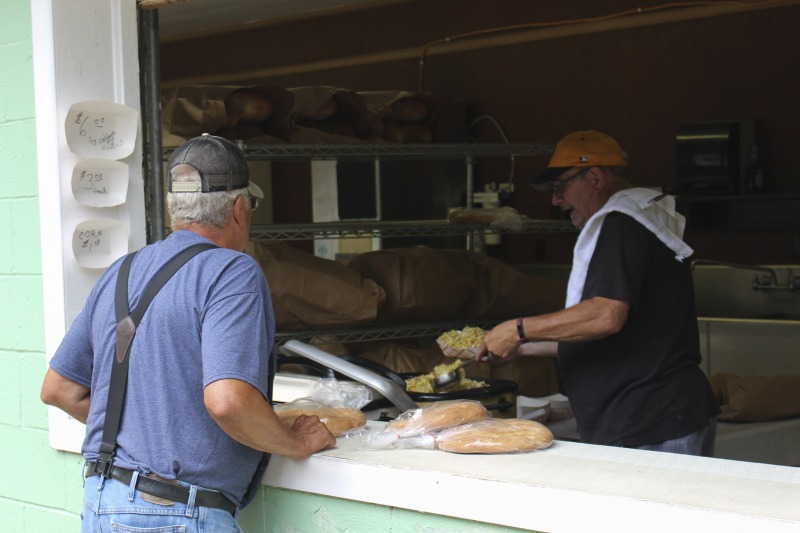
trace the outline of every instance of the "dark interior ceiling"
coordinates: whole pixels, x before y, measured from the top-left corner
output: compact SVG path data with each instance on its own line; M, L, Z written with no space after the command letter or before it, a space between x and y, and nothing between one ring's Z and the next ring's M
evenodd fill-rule
M347 10L363 9L396 3L400 0L190 0L168 5L159 9L159 31L161 39L175 39L185 36L217 31L249 24L260 24L301 17L316 16Z

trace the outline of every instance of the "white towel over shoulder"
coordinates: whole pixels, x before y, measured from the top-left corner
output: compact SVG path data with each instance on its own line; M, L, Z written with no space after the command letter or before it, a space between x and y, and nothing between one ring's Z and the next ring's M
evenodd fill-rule
M676 254L675 259L680 261L692 255L694 251L682 240L685 226L685 217L675 211L675 202L673 197L648 188L631 188L618 192L611 197L606 204L587 221L579 236L574 249L573 266L568 285L566 307L570 307L580 303L587 272L603 222L609 212L619 212L629 215L645 226Z

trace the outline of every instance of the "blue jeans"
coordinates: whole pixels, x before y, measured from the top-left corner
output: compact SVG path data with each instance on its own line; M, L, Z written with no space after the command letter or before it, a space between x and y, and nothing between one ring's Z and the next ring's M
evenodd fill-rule
M121 483L107 478L101 481L100 476L93 476L85 479L84 494L84 508L82 514L82 533L110 532L207 533L243 533L233 515L222 509L195 506L191 500L189 504L177 502L167 506L151 503L143 500L139 491ZM137 481L135 476L132 485Z
M712 418L709 424L704 428L688 435L656 444L639 446L635 448L637 449L701 456L708 457L713 457L717 423L716 418Z

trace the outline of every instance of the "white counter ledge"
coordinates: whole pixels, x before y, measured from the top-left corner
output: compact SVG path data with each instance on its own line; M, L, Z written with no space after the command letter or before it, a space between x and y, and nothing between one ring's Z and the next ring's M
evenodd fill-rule
M712 459L556 441L548 450L521 454L491 455L462 455L430 450L360 450L353 440L339 439L336 449L321 452L302 462L274 456L263 481L269 486L524 529L553 532L602 530L627 531L717 531L800 532L800 469L719 459Z

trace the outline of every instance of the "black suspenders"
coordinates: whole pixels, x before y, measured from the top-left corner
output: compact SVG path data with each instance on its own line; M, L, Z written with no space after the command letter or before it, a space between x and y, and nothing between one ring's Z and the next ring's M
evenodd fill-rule
M130 348L138 325L152 300L170 278L190 259L199 253L218 246L207 243L200 243L187 248L168 261L155 275L147 285L135 310L129 311L128 290L128 280L131 264L136 252L131 253L123 260L118 274L115 291L116 336L115 357L113 362L106 409L102 441L95 471L106 477L110 471L117 445L116 440L120 423L122 406L127 383Z

